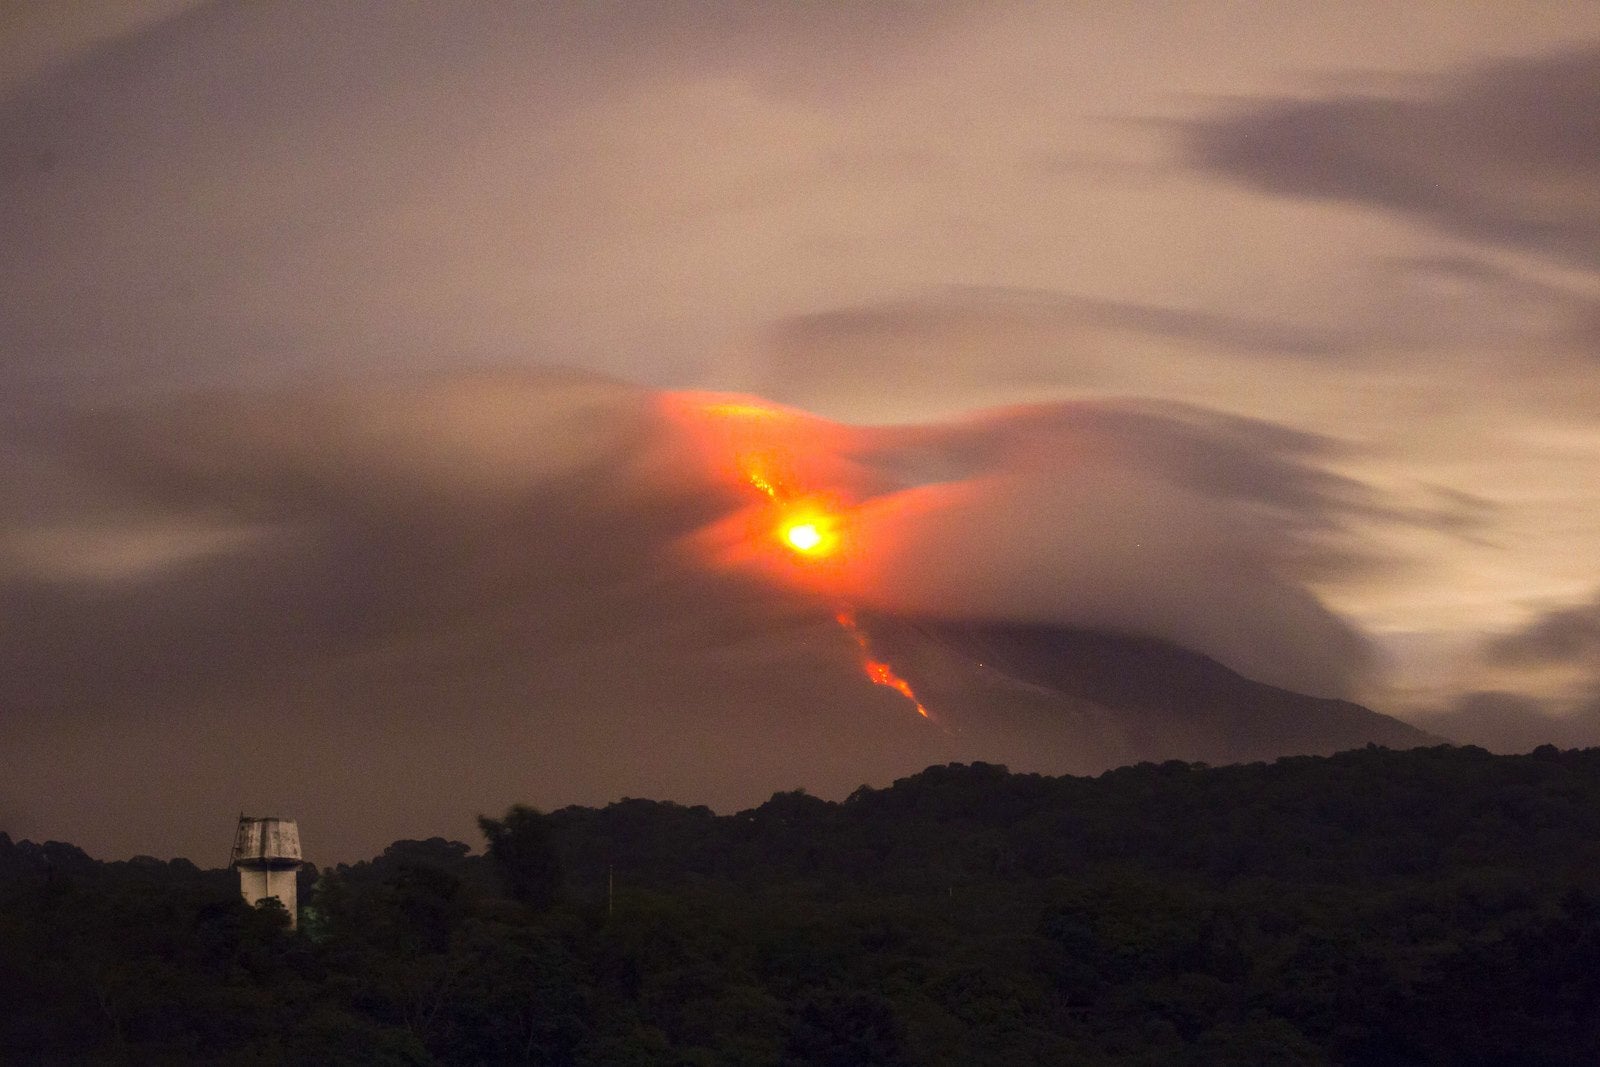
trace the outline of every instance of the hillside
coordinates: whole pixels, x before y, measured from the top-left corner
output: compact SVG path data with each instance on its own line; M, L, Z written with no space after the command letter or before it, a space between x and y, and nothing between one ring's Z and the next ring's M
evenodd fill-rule
M1010 766L1052 773L1092 773L1140 761L1188 760L1221 763L1269 759L1287 755L1326 754L1370 744L1399 749L1440 743L1440 738L1349 701L1315 697L1255 681L1198 652L1148 636L1036 624L956 621L872 616L864 619L874 645L904 673L950 728Z

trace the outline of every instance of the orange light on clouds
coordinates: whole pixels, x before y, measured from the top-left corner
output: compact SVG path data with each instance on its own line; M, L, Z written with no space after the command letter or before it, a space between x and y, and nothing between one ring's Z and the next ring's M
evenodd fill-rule
M776 419L787 413L773 405L738 401L704 403L701 410L710 415L727 418L746 419Z
M713 468L756 494L758 502L717 526L724 559L744 563L779 564L782 577L842 603L848 595L841 585L861 547L852 535L852 524L859 514L862 487L851 479L851 466L841 445L844 433L839 427L799 411L745 397L692 393L674 395L670 410L695 431L695 437ZM843 606L834 619L855 644L861 670L867 679L900 695L925 719L933 718L908 681L887 662L876 656L852 609Z

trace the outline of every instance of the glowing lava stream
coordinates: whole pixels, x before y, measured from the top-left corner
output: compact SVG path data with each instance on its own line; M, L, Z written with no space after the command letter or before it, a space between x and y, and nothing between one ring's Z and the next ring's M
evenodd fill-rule
M868 638L859 628L853 614L847 610L841 610L834 616L839 625L853 637L861 652L863 666L868 677L875 683L889 688L899 693L912 703L923 718L932 719L929 711L918 698L908 682L897 674L888 663L872 658Z
M770 500L778 517L774 529L778 541L801 560L822 562L841 549L845 514L828 496L796 492L792 484L791 467L779 445L737 450L737 463L744 480ZM875 684L889 688L907 699L924 719L933 719L908 682L887 663L873 657L869 638L859 626L853 611L843 606L834 614L835 621L852 639L859 650L864 673ZM782 417L781 411L743 403L706 404L702 410L714 417L759 422Z

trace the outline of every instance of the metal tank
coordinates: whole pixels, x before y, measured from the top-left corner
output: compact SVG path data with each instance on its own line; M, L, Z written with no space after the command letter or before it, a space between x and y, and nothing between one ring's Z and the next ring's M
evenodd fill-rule
M276 897L288 913L291 928L297 927L297 873L302 864L298 827L296 821L272 817L251 817L240 814L230 865L239 869L243 898L252 906L269 897Z

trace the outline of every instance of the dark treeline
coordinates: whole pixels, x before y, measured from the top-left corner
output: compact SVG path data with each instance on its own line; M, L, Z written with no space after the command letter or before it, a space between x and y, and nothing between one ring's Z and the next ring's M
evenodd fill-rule
M0 1059L19 1062L762 1064L1321 1063L1600 1064L1600 750L1495 757L1477 749L1442 747L1402 752L1373 749L1220 769L1181 763L1129 767L1091 779L1011 774L999 766L951 764L833 804L793 791L736 816L644 800L482 820L486 854L440 839L398 842L372 861L304 873L300 930L290 931L282 909L244 907L234 874L147 859L99 864L68 844L0 843Z

